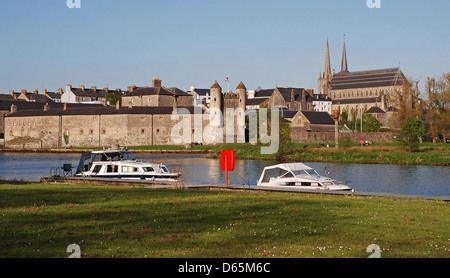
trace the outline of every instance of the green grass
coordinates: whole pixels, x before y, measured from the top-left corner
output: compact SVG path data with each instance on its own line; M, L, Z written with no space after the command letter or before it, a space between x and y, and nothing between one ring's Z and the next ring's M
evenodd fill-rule
M450 229L448 204L444 202L419 200L283 193L173 189L157 189L84 185L39 184L17 185L0 185L0 257L55 258L67 258L66 248L71 244L79 244L83 258L152 258L319 258L365 258L369 256L365 249L371 244L378 244L382 250L381 258L446 258L450 257L449 234Z

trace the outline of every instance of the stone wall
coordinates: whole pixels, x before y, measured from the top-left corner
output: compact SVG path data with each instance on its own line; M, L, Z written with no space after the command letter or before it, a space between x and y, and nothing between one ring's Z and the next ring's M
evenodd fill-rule
M292 142L297 143L334 143L335 139L335 132L306 132L303 128L295 127L291 127L291 134L290 134ZM340 133L339 139L349 136L351 142L360 142L360 140L363 140L371 142L392 142L392 133L386 132L374 132L370 133L350 132Z

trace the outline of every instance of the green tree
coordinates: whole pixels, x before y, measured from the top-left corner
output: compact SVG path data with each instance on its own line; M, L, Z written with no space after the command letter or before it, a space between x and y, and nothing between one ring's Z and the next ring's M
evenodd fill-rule
M402 132L403 137L404 135L404 144L408 147L410 152L417 151L419 146L419 137L421 137L425 135L426 131L426 126L424 122L414 117L408 116L410 117L406 117L401 126Z
M122 104L122 98L120 96L113 93L108 93L106 96L106 101L110 103L111 106L115 106L117 102L118 100L121 106Z
M363 113L363 132L378 132L380 129L380 124L378 120L373 115L365 113L364 115ZM356 122L356 128L359 132L361 129L361 120L359 117Z

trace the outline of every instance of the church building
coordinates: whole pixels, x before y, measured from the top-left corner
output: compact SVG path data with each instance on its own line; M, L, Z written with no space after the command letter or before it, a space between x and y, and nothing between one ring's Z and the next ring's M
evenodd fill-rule
M341 66L341 70L337 73L331 71L329 45L327 40L325 67L325 71L319 75L318 86L319 94L323 94L328 96L333 100L332 109L335 110L340 109L341 113L346 110L347 115L360 115L375 106L385 112L397 110L402 104L413 105L414 101L414 93L407 85L409 82L404 75L400 68L392 68L350 72L348 66L346 46L344 38L344 42ZM348 120L355 120L350 118Z

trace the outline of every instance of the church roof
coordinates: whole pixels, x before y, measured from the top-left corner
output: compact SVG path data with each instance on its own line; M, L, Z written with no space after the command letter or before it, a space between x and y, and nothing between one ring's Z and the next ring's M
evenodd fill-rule
M360 88L382 87L391 86L402 86L406 78L403 74L400 68L392 68L386 69L354 72L341 72L334 75L331 81L331 90L355 89Z

